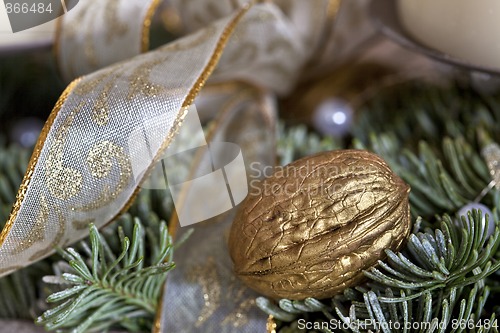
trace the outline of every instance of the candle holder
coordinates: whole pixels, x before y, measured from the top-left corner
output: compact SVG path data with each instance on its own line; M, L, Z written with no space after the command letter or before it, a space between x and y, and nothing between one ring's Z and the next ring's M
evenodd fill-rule
M396 6L398 4L393 0L379 0L371 2L370 9L370 15L374 24L384 35L400 45L415 52L419 53L444 63L452 65L469 71L469 74L479 73L494 76L496 80L500 73L500 68L496 68L488 67L462 60L440 51L426 46L415 39L407 32L399 18Z

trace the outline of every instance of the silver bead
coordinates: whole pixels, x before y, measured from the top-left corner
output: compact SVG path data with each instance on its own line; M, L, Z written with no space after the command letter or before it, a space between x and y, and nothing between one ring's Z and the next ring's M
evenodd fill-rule
M465 216L468 223L467 214L468 212L474 210L472 209L481 210L483 217L482 216L482 221L483 227L486 223L485 216L489 214L489 222L487 235L488 237L492 235L494 233L495 229L495 223L493 214L489 208L482 204L473 202L468 204L461 208L458 212L458 216ZM460 225L458 221L457 220L457 224Z
M44 125L44 122L37 118L28 117L20 120L15 123L11 130L9 134L10 141L19 144L20 146L29 148L34 146L37 140Z
M342 98L331 98L325 100L318 105L313 114L313 124L317 131L324 135L338 137L342 137L350 132L354 116L354 112L350 104Z

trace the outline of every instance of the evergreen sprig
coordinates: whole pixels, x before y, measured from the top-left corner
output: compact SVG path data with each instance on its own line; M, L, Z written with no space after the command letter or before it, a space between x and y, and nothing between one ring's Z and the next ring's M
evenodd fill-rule
M300 332L297 317L309 320L324 332L331 332L332 320L343 324L343 332L373 332L380 331L385 333L400 332L497 332L496 314L485 308L491 288L485 283L485 278L500 269L500 263L494 257L500 244L500 229L497 221L494 235L488 235L488 216L484 220L480 211L473 210L466 218L462 216L459 222L448 216L442 216L439 229L426 228L424 232L414 232L410 237L405 250L399 253L386 249L387 261L379 261L379 266L364 272L369 282L354 289L347 289L343 295L334 297L330 304L314 299L299 301L281 300L277 306L262 297L257 303L263 310L281 321L290 322L282 332Z
M476 142L478 129L483 129L491 134L494 141L500 142L500 133L497 129L497 125L500 121L500 92L485 95L478 92L472 87L457 81L453 82L448 86L441 86L428 83L424 81L408 81L408 82L387 88L380 89L357 110L356 118L356 125L353 129L353 137L367 144L373 134L393 133L399 144L395 147L399 150L406 148L416 151L420 141L426 141L431 147L439 147L446 136L454 138L462 136L469 142Z
M305 319L320 323L333 319L348 323L369 318L380 323L391 321L442 323L484 321L476 328L458 328L455 332L498 332L484 325L486 319L493 321L500 314L493 301L500 290L498 279L498 229L487 239L485 235L487 227L477 212L465 219L449 217L464 205L474 201L489 182L490 176L480 153L486 138L491 142L500 142L500 132L495 128L500 121L500 107L498 96L484 96L459 85L444 88L420 83L410 83L381 91L357 112L356 125L353 129L353 145L346 146L343 141L322 137L304 127L280 128L278 151L282 163L286 164L298 158L324 150L355 147L371 150L383 157L412 188L410 196L412 215L424 217L408 241L407 247L399 253L387 252L388 258L366 273L368 282L330 300L280 301L278 305L264 298L259 298L257 302L264 310L282 321L279 332L299 332L298 319ZM170 267L166 264L154 269L158 262L145 260L142 267L132 265L142 254L132 246L134 235L144 241L144 258L161 258L162 246L158 234L160 223L154 212L165 220L171 215L172 201L168 192L143 191L129 211L131 215L140 217L141 229L130 215L103 229L99 235L93 227L90 243L84 242L75 250L60 251L73 266L63 263L57 255L0 279L0 318L32 318L39 313L46 292L40 277L49 273L52 265L55 277L45 279L62 287L48 299L64 302L45 313L41 320L49 329L69 331L104 329L116 324L130 331L147 330L152 322L151 310L158 298L146 279L160 282ZM16 147L7 149L0 148L0 202L5 220L25 169L28 153ZM492 189L481 201L489 207L500 208L500 192ZM444 330L439 327L419 330L410 329L405 332L451 332L450 326ZM120 321L106 315L121 312L131 314L132 319ZM493 209L495 224L500 218L499 209ZM103 275L117 259L117 264L108 275ZM124 296L124 285L134 292ZM67 310L82 297L74 311ZM137 273L150 267L148 274ZM366 327L357 331L364 332L371 329ZM380 332L393 332L381 327ZM98 305L99 296L105 301ZM16 157L21 152L27 156ZM316 330L328 332L328 328Z
M479 199L493 210L493 220L499 221L500 195L498 190L491 190L483 197L479 196L492 179L480 151L487 144L500 141L500 134L495 127L500 119L500 110L497 97L485 97L458 85L444 88L418 83L409 83L382 91L359 110L351 147L370 150L384 158L395 172L411 186L410 200L412 217L425 216L425 221L419 218L417 223L425 232L415 230L402 253L387 252L388 258L380 263L379 267L366 272L371 282L348 290L344 294L329 300L308 299L304 301L281 300L278 304L261 297L256 303L269 314L282 321L278 332L304 332L298 324L300 319L322 324L325 329L311 330L329 332L327 321L332 319L351 324L357 319L369 319L383 324L390 320L402 322L427 322L434 325L426 329L392 330L376 327L342 331L349 332L479 332L498 331L484 323L496 323L497 309L488 298L492 293L494 298L500 290L499 275L498 227L493 236L486 238L487 227L476 211L466 220L460 217L450 218L462 207ZM311 140L296 130L282 130L278 148L281 163L290 163L289 155L298 158L321 151L338 148L338 141ZM453 330L450 325L452 320L462 325ZM286 142L301 142L295 146ZM473 321L477 326L465 325Z
M123 226L119 225L116 238L120 239L121 251L114 251L94 225L90 226L90 244L83 242L81 246L83 254L72 248L57 251L69 264L71 270L67 270L67 265L59 264L59 268L63 268L59 275L45 277L45 282L57 284L66 288L47 297L47 302L60 304L48 310L36 320L38 324L43 324L47 330L79 332L97 332L118 325L132 332L139 332L151 329L162 287L166 277L166 273L174 267L172 260L173 246L165 222L161 222L156 233L146 233L139 219L135 217L131 234L125 234ZM121 223L131 224L132 220L130 216L121 217Z
M500 118L499 95L483 96L469 87L463 87L457 83L445 88L420 82L410 82L379 91L377 96L363 105L358 111L357 124L353 130L353 140L352 144L354 148L371 150L385 159L394 171L406 181L413 189L410 193L411 211L414 218L421 216L429 220L437 214L453 213L468 203L475 201L491 180L491 176L480 153L487 143L500 142L500 133L497 128ZM491 191L481 200L488 206L493 206L495 192Z
M48 307L45 300L50 293L55 291L43 282L43 277L54 273L58 266L53 264L62 259L57 253L47 258L15 272L7 276L0 278L0 319L21 319L34 320ZM170 217L173 205L170 194L166 191L143 190L139 194L135 202L129 210L129 214L122 217L102 230L101 233L114 253L118 253L122 250L121 245L121 240L116 231L116 226L120 225L126 235L132 235L134 225L132 216L139 218L148 236L146 247L148 253L158 252L160 247L157 240L159 225L159 218L166 219ZM7 220L16 196L17 189L22 180L30 155L30 150L14 145L6 147L0 146L0 228L3 228L3 223ZM91 251L87 248L81 248L86 260L91 257Z
M386 253L388 258L386 262L379 261L379 268L374 268L365 273L368 277L384 286L394 287L412 290L414 297L419 296L426 292L445 287L452 288L461 288L485 278L500 268L500 262L495 262L494 257L500 244L500 231L497 227L492 236L488 235L488 224L493 222L489 220L489 214L483 219L481 212L473 210L469 212L468 219L463 216L454 222L448 214L441 218L440 228L436 229L426 228L426 232L411 233L406 249L406 253L396 254L388 249ZM417 220L417 225L421 224ZM461 227L456 226L460 223Z
M454 139L445 136L439 147L432 147L425 141L420 142L416 153L407 148L394 148L390 145L397 142L397 138L393 137L389 134L376 135L372 135L367 146L355 139L354 147L361 149L369 149L384 157L394 171L411 185L410 199L413 217L424 216L429 217L435 214L456 211L468 203L473 202L480 194L491 180L491 176L483 158L477 150L461 136ZM491 204L491 194L487 199Z

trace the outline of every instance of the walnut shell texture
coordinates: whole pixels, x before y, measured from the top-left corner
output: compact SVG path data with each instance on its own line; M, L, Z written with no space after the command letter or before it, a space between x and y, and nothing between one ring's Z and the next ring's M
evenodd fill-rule
M241 205L231 228L229 239L229 249L236 275L250 287L268 297L300 300L308 297L325 298L341 293L346 288L359 284L363 279L363 271L376 265L378 260L385 258L385 249L398 250L410 233L411 224L409 204L409 186L395 174L383 160L375 154L361 150L339 150L322 153L301 159L275 171L271 176L250 186L250 193Z

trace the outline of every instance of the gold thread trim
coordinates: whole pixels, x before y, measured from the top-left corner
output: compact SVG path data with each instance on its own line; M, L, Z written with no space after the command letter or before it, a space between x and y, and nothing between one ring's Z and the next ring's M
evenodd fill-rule
M150 36L150 30L153 17L157 9L161 3L161 0L153 0L150 5L146 13L145 19L144 19L142 32L141 43L141 52L146 52L149 50Z
M55 105L45 124L37 141L25 174L16 196L16 201L14 204L8 220L0 234L0 247L2 247L13 226L25 197L28 188L35 168L49 132L58 114L69 95L80 81L82 79L78 78L70 83L61 95Z
M209 62L195 84L191 89L189 93L182 106L185 108L187 108L193 103L196 96L203 87L206 81L211 74L215 68L220 58L229 38L234 30L236 26L242 17L249 9L251 5L245 5L240 11L224 30L221 35L214 51Z
M214 69L220 57L229 37L241 18L250 8L254 2L252 1L244 6L223 31L209 62L198 79L189 92L182 105L183 112L179 113L172 127L168 136L163 143L154 159L149 169L145 172L143 177L133 194L131 196L129 200L115 217L111 221L118 216L122 214L129 209L138 193L140 190L140 185L145 181L146 177L152 169L152 165L156 163L162 151L168 146L179 129L185 116L187 110L194 100L194 99L199 92ZM172 236L176 234L171 232L170 232Z
M193 103L196 96L203 87L206 81L215 68L220 58L229 38L237 25L245 13L250 9L254 2L251 2L242 8L225 28L220 36L212 55L207 65L189 92L182 105L183 112L179 113L173 126L171 129L169 134L161 146L153 161L152 166L156 162L163 151L170 143L177 132L184 119L188 108ZM158 307L153 328L153 333L161 333L162 330L161 323L162 300L166 289L166 284L165 282L160 297L160 306ZM169 224L169 232L174 238L177 231L178 218L176 213L174 212ZM128 207L138 193L139 185L127 204ZM142 181L144 181L145 176Z
M222 33L215 50L207 66L189 93L183 104L184 112L181 119L183 120L188 107L193 103L196 96L199 92L215 67L222 53L222 51L227 41L235 26L241 18L244 13L250 8L243 8ZM167 145L168 145L178 131L182 121L179 122L180 119L176 119L176 122L173 127L174 133L171 129L172 138L169 134L168 140ZM178 223L169 224L169 230L172 237L175 237ZM164 150L167 146L161 145L160 151ZM212 136L213 134L211 130L209 130L208 136ZM175 216L176 222L178 221L177 213Z

